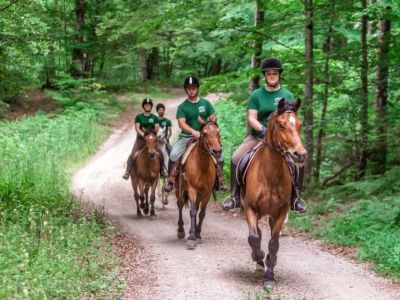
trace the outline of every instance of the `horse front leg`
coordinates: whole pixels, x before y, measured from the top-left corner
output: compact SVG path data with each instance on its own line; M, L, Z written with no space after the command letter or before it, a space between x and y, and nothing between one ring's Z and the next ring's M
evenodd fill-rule
M134 193L134 196L137 207L137 215L138 217L142 217L142 215L141 211L139 207L139 196L137 182L134 176L131 176L131 182Z
M196 233L195 231L197 245L198 244L201 243L201 234L202 224L206 214L206 210L208 203L208 199L202 199L201 203L200 201L200 206L199 219L198 223L196 227Z
M150 204L150 215L156 217L154 206L155 202L155 194L158 182L158 178L156 181L155 179L151 187Z
M148 183L145 183L144 192L145 201L144 202L144 213L147 215L149 212L149 187L150 187Z
M251 256L254 261L257 262L258 265L262 266L264 265L263 261L265 254L265 253L261 248L261 231L259 230L258 223L258 219L256 214L250 207L246 207L248 208L245 208L246 219L248 224L249 231L248 242L252 250Z
M187 243L187 249L191 250L195 249L196 243L196 226L197 208L196 204L197 194L195 190L193 189L188 189L188 192L190 204L190 216L191 222L190 226L189 235Z
M282 227L286 217L286 212L280 214L277 218L273 220L270 217L271 238L268 244L268 250L269 252L265 261L267 268L264 278L264 286L271 288L275 281L274 276L274 268L277 263L277 255L279 248L279 238Z
M185 237L184 224L182 214L182 210L184 205L184 201L180 195L178 195L179 192L176 193L177 198L178 212L179 212L178 225L177 235L178 239L182 239Z
M144 186L145 184L143 180L139 179L138 185L139 191L140 208L143 209L145 208L145 199L144 190L145 186Z

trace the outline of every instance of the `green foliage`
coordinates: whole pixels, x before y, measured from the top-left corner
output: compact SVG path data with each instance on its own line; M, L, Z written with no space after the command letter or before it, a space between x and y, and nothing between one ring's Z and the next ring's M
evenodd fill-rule
M230 159L233 153L239 145L243 142L245 135L245 117L246 115L244 107L235 103L232 99L228 98L229 99L219 100L215 106L216 113L218 120L219 127L222 140L223 149L223 153L225 158L224 163L224 175L226 178L230 178L229 170L230 168Z
M309 201L311 207L308 214L304 216L291 216L291 224L300 230L308 232L313 235L335 245L341 246L354 247L358 249L358 257L363 260L367 260L373 262L376 269L380 272L396 277L400 277L400 249L399 245L400 237L400 189L398 183L400 179L400 167L394 167L381 176L371 177L359 182L351 182L341 186L332 187L320 192L316 202Z
M17 122L0 122L0 178L0 209L1 213L0 226L0 298L27 299L58 298L81 298L84 294L101 295L111 298L118 296L110 294L119 290L116 278L116 260L110 257L109 239L101 235L107 225L100 223L88 214L84 213L81 207L73 200L69 190L69 173L68 166L82 160L95 151L106 131L98 126L99 112L89 108L83 108L79 110L67 109L64 114L52 119L42 115L25 118Z

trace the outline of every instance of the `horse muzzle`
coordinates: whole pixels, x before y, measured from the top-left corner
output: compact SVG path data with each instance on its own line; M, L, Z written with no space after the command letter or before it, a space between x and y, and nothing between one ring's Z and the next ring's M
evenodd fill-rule
M218 161L221 157L222 153L222 149L217 150L213 149L210 149L210 154Z
M306 151L302 152L298 151L292 151L294 152L290 152L290 155L294 163L295 163L301 166L302 165L304 164L306 157L307 153Z

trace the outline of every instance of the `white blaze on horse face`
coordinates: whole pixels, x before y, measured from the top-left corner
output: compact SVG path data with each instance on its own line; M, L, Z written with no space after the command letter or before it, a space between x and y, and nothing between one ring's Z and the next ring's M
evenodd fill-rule
M296 120L294 116L290 116L289 120L290 124L294 126L296 124Z

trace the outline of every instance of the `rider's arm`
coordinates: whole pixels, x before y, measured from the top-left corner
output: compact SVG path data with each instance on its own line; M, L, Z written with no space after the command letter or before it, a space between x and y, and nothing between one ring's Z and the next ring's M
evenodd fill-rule
M252 109L248 109L247 112L247 120L250 127L257 131L261 131L262 127L262 124L257 120L258 114L257 110Z
M217 118L216 118L215 114L213 114L209 116L209 120L215 123L217 122Z
M191 134L195 137L198 138L200 137L200 132L192 128L186 123L186 119L184 118L179 118L178 120L178 124L182 131L186 133Z
M141 129L140 123L135 123L135 129L138 135L139 135L143 137L144 137L144 133Z
M170 125L168 128L167 136L167 140L169 140L172 135L172 128Z

